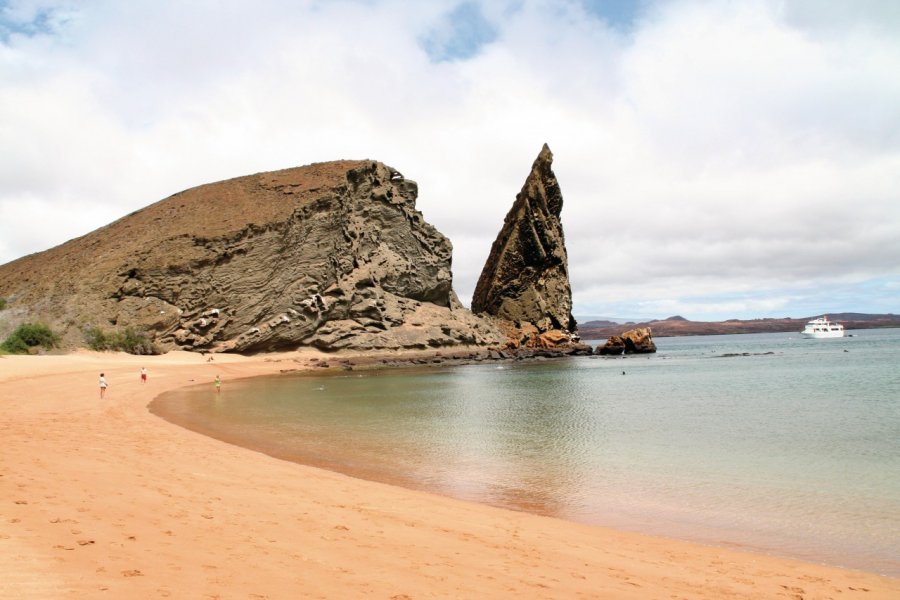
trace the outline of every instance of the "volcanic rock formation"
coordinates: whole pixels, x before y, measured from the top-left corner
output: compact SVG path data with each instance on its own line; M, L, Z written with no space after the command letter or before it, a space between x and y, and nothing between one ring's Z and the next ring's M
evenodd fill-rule
M551 168L553 156L546 143L534 163L523 187L505 218L503 226L492 246L490 254L478 281L472 300L472 310L476 313L487 313L510 323L522 333L521 340L528 345L539 345L549 337L541 335L551 331L574 332L577 324L571 314L572 302L567 265L567 256L560 217L563 200L559 185Z
M451 243L416 211L417 185L386 165L372 161L337 161L237 178L180 192L80 238L0 267L0 294L27 319L40 319L63 331L69 345L80 345L87 328L118 329L129 327L147 334L164 349L256 351L312 345L325 350L420 348L466 345L499 345L504 339L495 327L462 307L451 288Z
M655 353L657 349L653 340L650 328L637 328L624 332L621 337L625 345L625 353Z
M595 354L600 355L620 355L624 353L626 348L624 340L619 335L609 336L605 344L596 348Z
M595 353L599 355L641 354L644 353L655 353L657 349L653 340L650 328L636 328L625 332L620 335L611 335L603 346L598 346Z

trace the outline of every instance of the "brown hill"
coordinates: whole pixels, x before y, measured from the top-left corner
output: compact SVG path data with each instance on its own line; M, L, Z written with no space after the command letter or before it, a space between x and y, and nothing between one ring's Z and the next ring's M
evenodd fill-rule
M686 320L682 317L671 317L664 320L656 320L638 323L611 324L607 321L589 321L579 326L579 333L583 339L604 339L631 329L647 327L651 328L654 337L756 333L777 332L799 332L812 317L797 319L786 318L778 319L771 318L747 320L734 319L720 322L698 322ZM887 314L873 315L858 313L829 314L829 319L843 324L846 329L862 329L884 327L900 327L900 315Z
M181 192L61 246L0 266L0 295L9 303L0 320L7 329L17 322L41 319L64 333L67 345L82 345L85 330L92 327L119 329L130 327L145 333L165 348L252 351L311 344L324 349L421 348L468 344L495 345L503 339L495 328L461 307L452 290L451 243L423 219L415 208L418 186L387 165L372 161L337 161L231 179Z

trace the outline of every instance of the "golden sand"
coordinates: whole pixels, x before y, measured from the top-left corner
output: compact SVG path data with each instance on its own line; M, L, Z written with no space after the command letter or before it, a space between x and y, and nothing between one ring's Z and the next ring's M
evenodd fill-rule
M312 352L248 357L216 355L214 363L197 354L176 352L152 358L110 353L80 352L62 356L0 356L0 598L413 598L491 598L890 599L900 598L900 579L583 525L491 507L357 479L269 457L185 430L148 413L147 404L163 391L222 377L225 386L234 379L298 368ZM97 379L102 370L111 386L101 401ZM149 383L140 383L140 367L149 369Z

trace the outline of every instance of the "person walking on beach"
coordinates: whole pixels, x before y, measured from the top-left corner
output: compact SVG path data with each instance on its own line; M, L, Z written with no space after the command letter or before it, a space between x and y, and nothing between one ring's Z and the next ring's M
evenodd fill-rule
M220 375L216 375L214 382L215 387L217 393L220 393L221 389L221 380L219 376Z
M101 399L105 398L105 395L108 384L105 378L104 373L101 373L99 378L100 394Z
M147 370L144 366L143 368L142 366L140 374L141 382L146 384L148 375Z

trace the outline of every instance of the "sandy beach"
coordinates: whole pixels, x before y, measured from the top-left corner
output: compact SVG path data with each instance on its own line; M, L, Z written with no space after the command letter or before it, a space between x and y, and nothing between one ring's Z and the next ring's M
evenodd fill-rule
M158 394L174 388L222 378L224 386L235 379L307 367L312 352L249 357L217 355L212 363L198 354L176 352L156 357L86 352L57 356L0 356L0 597L5 598L474 598L687 598L900 599L900 580L826 566L588 526L471 503L367 481L277 459L190 432L152 415L146 406ZM97 379L103 371L110 385L106 398L100 400ZM140 382L141 366L149 369L149 383Z

